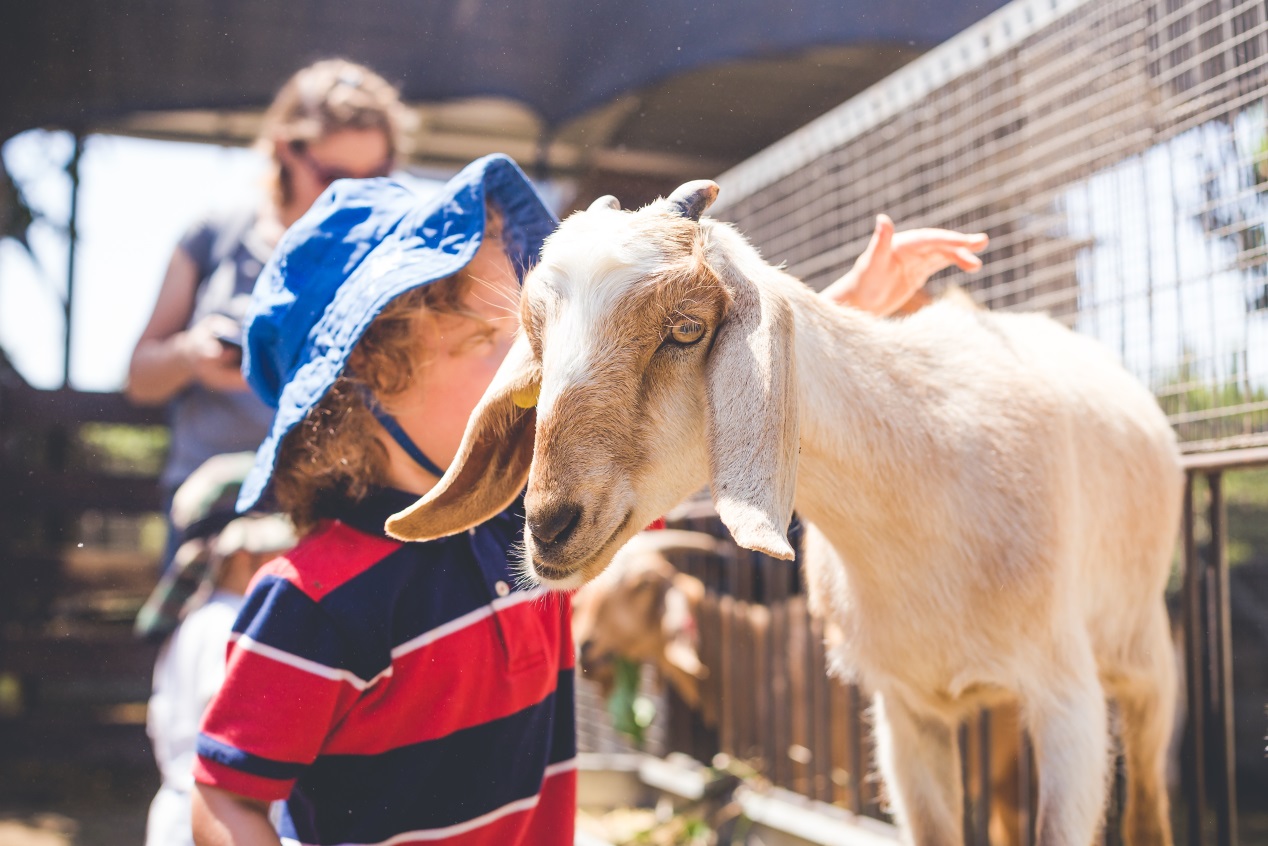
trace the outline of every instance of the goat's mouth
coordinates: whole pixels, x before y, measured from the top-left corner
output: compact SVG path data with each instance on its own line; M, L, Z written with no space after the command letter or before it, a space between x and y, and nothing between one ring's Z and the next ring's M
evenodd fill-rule
M572 583L578 574L577 568L565 568L553 566L545 563L534 557L530 562L533 573L538 581L553 589L567 590L575 587Z
M553 544L543 547L530 541L527 545L529 567L537 581L550 590L566 591L578 589L605 569L622 541L633 515L632 509L627 511L619 523L601 543L587 544L584 537L575 537L557 547ZM573 557L568 554L568 549L593 550L589 555L581 553Z
M611 652L596 653L592 650L587 650L583 644L577 664L584 675L592 675L601 671L607 671L614 665L616 656Z

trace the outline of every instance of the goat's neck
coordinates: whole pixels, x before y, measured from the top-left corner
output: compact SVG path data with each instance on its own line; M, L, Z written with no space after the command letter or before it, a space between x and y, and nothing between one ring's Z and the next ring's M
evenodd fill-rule
M892 525L895 509L905 507L901 500L914 494L920 470L934 453L936 438L929 399L939 389L927 379L926 352L910 345L894 324L829 302L790 277L782 277L779 287L794 309L796 328L796 382L799 392L801 444L797 500L797 508L837 542L833 526L850 526L851 544L867 542L868 525Z
M784 299L792 309L795 328L795 381L799 395L801 447L795 505L798 511L818 525L837 549L856 561L871 560L882 550L901 552L902 541L893 535L910 525L913 536L919 532L921 475L937 458L939 436L934 408L940 391L931 350L921 343L919 335L891 322L831 303L796 279L768 265L742 236L728 226L713 224L709 226L710 248L741 275L764 289L765 295Z

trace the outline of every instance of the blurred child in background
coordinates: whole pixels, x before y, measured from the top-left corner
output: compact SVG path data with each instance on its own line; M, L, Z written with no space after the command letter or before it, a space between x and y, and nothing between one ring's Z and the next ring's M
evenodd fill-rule
M251 452L212 457L192 473L175 493L172 517L182 539L172 566L145 606L149 633L172 629L157 658L146 724L163 782L151 805L147 826L147 846L176 846L193 843L190 818L195 742L203 711L223 681L226 654L232 624L240 609L250 580L264 562L294 545L295 534L288 520L277 515L237 516L234 505L241 483L254 460Z

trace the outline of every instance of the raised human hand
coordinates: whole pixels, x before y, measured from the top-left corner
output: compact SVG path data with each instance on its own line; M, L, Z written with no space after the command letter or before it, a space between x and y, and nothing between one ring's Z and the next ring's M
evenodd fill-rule
M920 289L932 275L954 264L969 273L982 268L982 261L975 253L985 249L989 239L985 233L969 234L934 228L920 228L896 233L893 221L882 213L877 218L876 227L868 246L850 271L824 290L823 294L839 304L848 305L883 316L894 313Z

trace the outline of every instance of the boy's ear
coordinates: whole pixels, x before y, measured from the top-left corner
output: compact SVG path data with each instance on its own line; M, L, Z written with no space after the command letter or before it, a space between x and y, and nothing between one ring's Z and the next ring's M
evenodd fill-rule
M479 525L507 508L525 487L532 461L536 418L535 403L542 375L525 335L520 332L469 421L456 457L437 485L416 503L388 519L384 527L390 536L404 541L426 541L455 534Z

